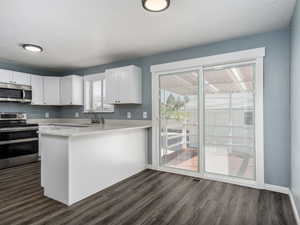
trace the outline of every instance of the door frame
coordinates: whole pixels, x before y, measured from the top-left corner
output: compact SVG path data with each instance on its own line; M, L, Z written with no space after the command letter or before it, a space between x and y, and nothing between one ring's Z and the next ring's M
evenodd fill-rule
M214 180L246 186L258 188L263 188L264 184L264 143L263 96L263 61L265 54L265 47L240 51L210 56L180 61L179 61L151 66L152 80L152 151L152 163L151 168L157 170L168 172L181 174L196 177ZM236 65L240 63L250 62L250 61L256 65L255 78L255 108L255 140L256 162L256 181L239 178L229 177L221 175L216 175L208 173L204 173L203 163L204 159L204 151L202 151L204 144L200 135L204 134L204 125L199 121L199 141L200 150L199 165L203 168L198 172L190 171L167 167L160 167L159 136L159 76L165 74L175 73L195 70L199 71L199 88L200 92L199 101L199 119L203 121L203 104L200 104L200 100L203 99L203 75L203 71L208 68L224 64L232 64Z

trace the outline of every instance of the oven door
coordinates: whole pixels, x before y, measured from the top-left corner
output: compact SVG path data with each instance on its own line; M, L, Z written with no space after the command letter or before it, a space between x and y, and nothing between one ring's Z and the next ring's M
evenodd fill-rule
M20 127L16 128L12 128L0 129L0 146L1 144L1 143L12 142L18 142L23 140L24 141L28 140L32 138L37 138L38 136L38 132L37 134L38 128L36 127Z
M0 129L0 169L22 164L37 161L38 159L38 135L36 127L23 127L25 128L19 127L21 128L14 128Z
M10 167L27 163L34 162L38 160L38 142L37 138L34 139L28 140L21 140L23 139L17 140L20 142L13 142L5 144L0 144L0 169Z

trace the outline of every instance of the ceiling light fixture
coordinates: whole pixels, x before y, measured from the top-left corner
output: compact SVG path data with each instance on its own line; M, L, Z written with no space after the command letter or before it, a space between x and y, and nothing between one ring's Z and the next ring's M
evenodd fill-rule
M23 44L22 46L24 50L37 53L40 52L44 51L42 50L44 49L40 46L32 44Z
M170 4L170 0L142 0L143 7L148 11L153 12L160 12L166 10L168 7L169 9Z

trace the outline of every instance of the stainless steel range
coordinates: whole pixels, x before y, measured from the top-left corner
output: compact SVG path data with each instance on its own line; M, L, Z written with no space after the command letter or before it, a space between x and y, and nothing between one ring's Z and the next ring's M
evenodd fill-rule
M36 161L38 160L38 124L28 124L26 120L27 118L25 113L0 113L0 169Z

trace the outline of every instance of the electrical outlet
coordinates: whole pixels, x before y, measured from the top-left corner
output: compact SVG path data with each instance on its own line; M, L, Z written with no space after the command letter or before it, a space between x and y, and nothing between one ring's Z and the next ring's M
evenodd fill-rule
M50 114L49 116L49 112L46 112L45 114L45 118L49 118Z
M143 119L147 119L147 112L143 112Z
M75 112L75 117L78 118L79 116L79 112Z
M127 112L127 119L131 119L131 112Z

